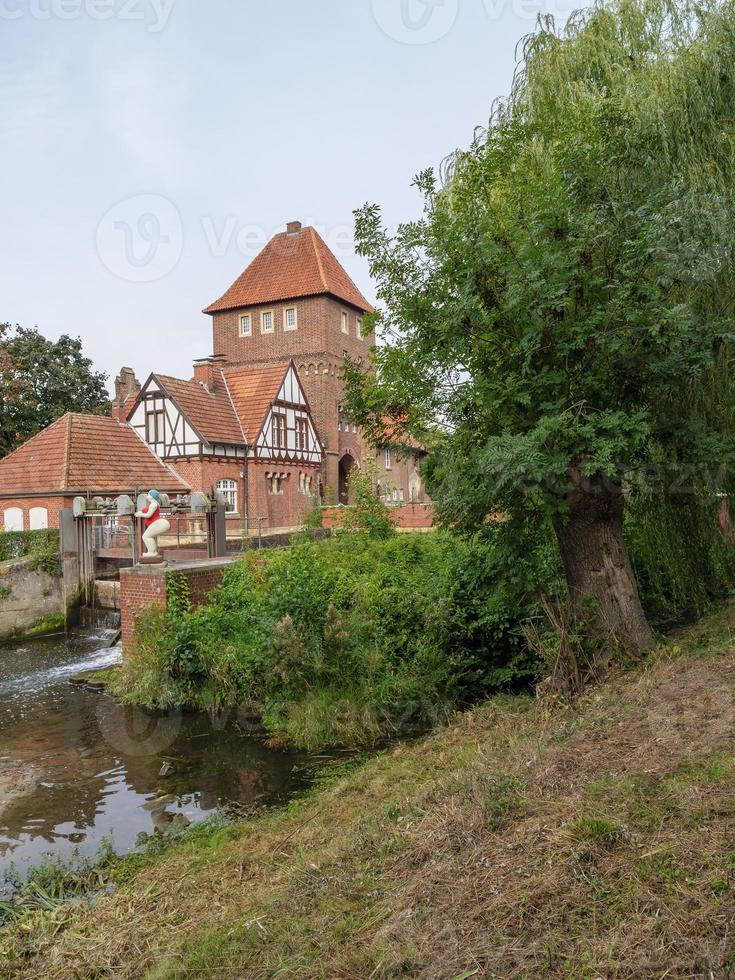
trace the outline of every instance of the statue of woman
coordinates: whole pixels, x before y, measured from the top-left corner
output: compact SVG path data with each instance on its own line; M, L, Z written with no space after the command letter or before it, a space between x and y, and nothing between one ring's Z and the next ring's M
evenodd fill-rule
M157 539L170 530L170 522L162 516L160 504L160 493L156 490L151 490L147 496L147 507L137 512L135 516L144 519L145 529L143 536L143 541L146 547L146 555L141 558L142 563L154 563L162 560L158 550Z

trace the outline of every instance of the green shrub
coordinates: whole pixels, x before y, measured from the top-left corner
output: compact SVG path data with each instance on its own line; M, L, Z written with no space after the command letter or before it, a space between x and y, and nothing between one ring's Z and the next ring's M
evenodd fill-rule
M396 532L389 510L384 501L377 496L374 487L376 469L374 464L367 460L363 467L354 466L348 477L350 506L346 512L343 527L344 532L362 531L377 539L386 539Z
M33 555L47 556L52 554L58 567L59 543L59 531L54 529L39 530L19 532L0 532L0 561L23 558Z
M626 537L644 608L653 624L663 629L684 621L696 619L711 607L713 601L727 592L735 581L735 552L720 530L717 512L720 500L694 495L670 496L662 493L636 498L629 506L626 521Z
M509 572L502 561L501 528L493 527L472 542L448 534L371 536L368 532L344 533L329 541L298 539L288 550L248 556L226 570L221 587L208 606L192 611L175 577L170 581L168 615L153 615L138 633L138 653L122 684L125 698L151 707L190 706L209 709L257 704L271 733L286 742L313 749L326 745L370 744L390 734L443 719L450 710L492 690L526 683L536 670L520 629L523 619L534 614L537 592L551 566L537 554Z

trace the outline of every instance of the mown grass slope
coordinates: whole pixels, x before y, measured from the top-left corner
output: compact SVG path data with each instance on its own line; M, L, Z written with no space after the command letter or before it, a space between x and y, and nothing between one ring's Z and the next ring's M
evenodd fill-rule
M493 699L420 743L396 746L320 787L285 810L208 833L199 832L164 854L122 863L115 892L94 904L31 914L7 929L1 941L0 974L21 977L122 977L465 978L472 977L667 978L735 976L735 652L730 624L735 625L735 605L678 636L639 667L614 677L572 705L521 697Z

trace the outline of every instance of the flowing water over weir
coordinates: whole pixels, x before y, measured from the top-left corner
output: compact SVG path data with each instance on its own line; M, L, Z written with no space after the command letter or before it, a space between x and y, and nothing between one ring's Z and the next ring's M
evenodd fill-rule
M120 646L111 646L117 630L98 627L65 637L59 636L0 648L0 895L4 873L14 866L21 872L47 855L68 858L75 852L93 856L109 836L118 854L134 849L142 834L160 833L201 819L227 803L246 804L283 798L303 784L305 756L271 751L247 734L247 718L211 719L207 715L174 713L158 715L122 706L107 694L72 685L70 680L80 673L113 665L120 661Z

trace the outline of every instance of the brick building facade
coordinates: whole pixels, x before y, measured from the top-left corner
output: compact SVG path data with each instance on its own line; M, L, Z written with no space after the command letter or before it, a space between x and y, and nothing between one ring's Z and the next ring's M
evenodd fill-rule
M213 351L229 365L268 365L293 360L308 398L325 453L321 482L323 498L329 502L347 502L347 481L352 465L362 465L369 459L375 461L379 493L391 503L427 500L419 472L421 446L408 447L406 453L372 449L341 411L345 388L340 376L345 358L367 362L374 339L364 328L364 316L373 310L314 228L291 222L284 233L277 234L225 293L203 311L212 316Z

